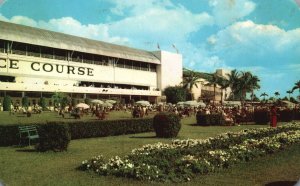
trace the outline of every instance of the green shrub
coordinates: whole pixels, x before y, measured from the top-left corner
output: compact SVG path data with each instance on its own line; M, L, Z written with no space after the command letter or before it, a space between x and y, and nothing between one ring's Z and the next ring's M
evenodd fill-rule
M40 100L40 106L41 106L43 111L48 110L47 107L46 99L43 97L41 97Z
M71 139L79 139L86 138L101 137L117 135L128 134L140 133L145 132L149 132L153 131L153 119L149 118L143 119L112 120L97 121L87 121L65 122L66 123L58 122L51 122L51 124L62 124L68 126L70 135L71 135ZM6 146L15 145L19 144L18 125L2 125L0 128L0 146ZM33 125L37 125L39 129L39 133L45 131L44 124L30 124Z
M90 105L91 101L89 98L85 98L84 100L85 104L86 104Z
M225 125L225 121L222 115L223 114L205 114L197 113L196 117L197 123L197 125L204 126L214 125L216 126Z
M158 113L160 114L156 114L153 119L153 127L156 133L156 136L159 137L168 138L172 138L177 136L181 128L181 126L180 117L177 115L173 113Z
M27 108L29 105L29 101L27 96L23 96L25 97L22 97L22 107L23 107Z
M3 111L10 111L11 109L11 97L9 96L5 96L3 100Z
M57 152L67 150L67 148L71 139L70 136L69 130L67 125L60 124L54 123L46 123L48 124L40 125L40 126L38 131L40 139L39 138L39 143L36 147L37 150L42 152L51 150Z
M255 111L254 112L254 122L257 124L268 124L270 120L269 116L269 112L266 110L257 110Z
M19 143L18 126L16 125L10 125L4 126L6 125L0 125L0 146L7 146L20 144Z
M77 139L88 138L97 137L112 136L116 135L129 134L147 132L153 131L152 120L153 119L130 119L126 120L115 120L93 121L77 121L72 123L68 123L71 136L72 139Z
M75 107L77 103L76 99L72 98L71 101L71 106L74 107Z
M278 119L279 121L288 122L292 121L294 118L294 113L293 111L289 109L284 109L286 110L282 110L278 112L279 116Z

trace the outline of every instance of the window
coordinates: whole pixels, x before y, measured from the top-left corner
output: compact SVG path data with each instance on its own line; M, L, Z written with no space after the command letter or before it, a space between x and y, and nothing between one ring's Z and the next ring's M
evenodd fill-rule
M26 55L26 44L17 42L13 42L12 47L12 53L15 54L22 55ZM39 51L37 52L39 53ZM39 58L39 54L38 55Z
M134 61L133 64L133 69L140 70L141 66L140 68L140 62L138 62Z
M118 62L117 63L116 66L122 68L124 68L124 60L120 59L116 61Z
M78 52L73 52L72 56L70 57L72 57L72 61L77 62L82 62L82 56L83 58L82 53Z
M6 49L5 45L6 47L6 42L4 40L0 40L0 52L3 53L5 52L5 47Z
M154 64L150 64L150 71L152 72L156 72L156 65Z
M94 59L93 61L94 57L92 54L89 54L83 53L83 62L86 63L90 64L94 64Z
M66 51L64 50L58 49L54 49L54 59L62 60L66 60Z
M132 65L132 61L127 60L124 62L125 68L132 69L133 68Z
M53 48L47 47L41 47L41 57L46 58L53 59L54 55L53 57Z
M27 45L27 55L29 56L40 57L40 47L35 45Z
M148 71L148 63L143 63L142 61L141 66L141 70L146 71Z

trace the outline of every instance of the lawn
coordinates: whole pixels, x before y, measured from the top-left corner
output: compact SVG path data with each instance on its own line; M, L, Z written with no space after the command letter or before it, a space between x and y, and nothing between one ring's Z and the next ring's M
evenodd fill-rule
M0 147L0 179L8 185L147 185L150 183L136 181L131 179L99 176L92 173L82 172L75 169L84 160L96 155L101 154L108 158L112 156L118 155L122 156L128 153L134 148L140 147L145 144L159 142L164 142L169 143L171 139L161 139L155 138L155 133L143 133L141 134L136 134L76 140L71 141L68 151L60 153L49 152L43 153L36 152L30 147L25 148L13 147ZM287 150L267 157L258 159L252 162L240 164L230 169L204 176L200 176L183 185L263 185L283 181L295 181L299 179L300 171L300 146L294 146ZM190 138L205 138L213 136L226 131L238 131L246 128L261 127L266 127L261 125L249 125L229 127L202 127L194 125L196 121L194 117L190 118L186 118L182 120L182 129L179 134L179 138L183 139ZM173 185L171 182L166 185Z
M63 118L56 112L44 112L40 114L32 114L31 117L27 117L26 114L19 113L11 114L8 112L0 112L0 125L19 124L41 123L45 123L48 121L75 121L79 119L73 119L75 118L68 115L70 114L66 113L65 118ZM122 111L114 111L109 113L107 116L107 120L112 120L117 118L120 119L128 119L132 118L131 112L127 111L128 112ZM88 115L84 114L81 120L97 120L97 116L90 116L93 114L89 113ZM152 114L146 117L151 117L154 115Z

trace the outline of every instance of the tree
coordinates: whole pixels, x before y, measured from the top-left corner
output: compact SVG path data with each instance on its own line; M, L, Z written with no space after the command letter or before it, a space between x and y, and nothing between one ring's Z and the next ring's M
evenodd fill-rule
M277 98L278 101L278 96L281 94L279 92L275 92L274 94Z
M225 74L228 76L228 80L229 86L231 89L231 95L233 101L235 98L236 93L237 95L238 89L239 74L236 69L232 70L229 74Z
M11 97L9 96L5 96L3 100L3 111L11 111Z
M40 98L40 103L39 103L42 108L44 111L47 110L47 106L46 99L43 97Z
M198 88L198 83L201 83L199 76L193 71L191 71L189 70L187 74L188 75L183 77L183 81L182 84L183 88L185 88L191 97L192 100L194 100L194 96L192 92L193 87L196 86L194 87Z
M186 99L186 91L183 87L177 86L173 87L169 86L170 87L165 88L164 93L165 94L167 98L167 102L170 103L175 104L181 101L185 101Z
M212 76L213 77L207 80L210 82L205 85L213 86L214 90L213 93L214 91L214 97L213 98L214 104L216 99L215 97L216 93L216 88L219 82L221 81L219 76L216 74L215 74Z
M295 83L295 85L292 89L292 91L299 89L299 97L300 95L300 79L299 81Z
M241 72L237 82L237 85L238 89L236 91L240 97L240 100L243 101L246 99L246 95L249 91L250 92L253 94L255 89L259 89L260 87L258 83L260 81L258 77L251 74L253 73L249 72Z
M27 96L23 96L25 97L22 97L22 107L28 108L29 104L29 101Z
M70 103L70 99L69 98L65 93L60 92L56 92L52 95L53 103L54 101L54 106L60 109L62 109L67 105Z
M293 92L293 90L289 90L285 92L289 94L289 101L290 99L290 94L294 93Z
M221 94L221 104L223 104L223 89L226 93L226 90L229 86L230 85L228 80L222 77L220 77L219 80L218 84L220 87L222 91ZM225 98L226 100L226 97Z
M260 97L264 97L263 99L266 100L265 98L266 96L270 96L268 94L264 92L264 93L261 94Z

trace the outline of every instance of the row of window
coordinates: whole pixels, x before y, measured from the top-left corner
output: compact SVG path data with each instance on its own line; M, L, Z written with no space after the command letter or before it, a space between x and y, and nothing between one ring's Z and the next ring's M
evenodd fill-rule
M23 43L15 42L11 42L4 40L0 40L0 52L5 53L10 53L20 55L24 55L29 56L46 58L59 60L70 61L107 66L114 65L114 64L118 67L122 68L126 68L147 71L156 72L156 65L148 63L123 59L118 59L106 56L91 54L74 51L70 51L61 49L57 49L48 47L34 45Z

